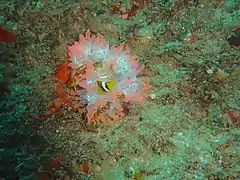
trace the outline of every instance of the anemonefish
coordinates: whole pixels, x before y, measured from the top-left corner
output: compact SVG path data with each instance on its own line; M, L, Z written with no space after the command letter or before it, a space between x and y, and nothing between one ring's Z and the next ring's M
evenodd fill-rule
M101 94L108 92L110 92L113 88L115 86L116 82L115 80L111 80L107 82L101 81L97 81L97 83L98 93Z

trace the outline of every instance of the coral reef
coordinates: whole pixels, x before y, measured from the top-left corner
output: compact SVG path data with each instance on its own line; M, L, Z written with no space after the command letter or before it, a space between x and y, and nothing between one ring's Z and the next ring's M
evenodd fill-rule
M93 0L84 1L70 0L47 1L43 0L2 0L0 19L0 47L1 51L0 74L0 122L1 136L0 179L32 179L51 180L56 179L71 180L88 179L109 180L116 179L120 180L147 179L239 179L240 139L240 100L239 91L240 87L239 14L239 1L233 0L180 0L107 0L103 1ZM150 77L151 91L149 98L146 98L149 87L147 77ZM75 42L83 31L79 41ZM111 127L105 123L112 123Z

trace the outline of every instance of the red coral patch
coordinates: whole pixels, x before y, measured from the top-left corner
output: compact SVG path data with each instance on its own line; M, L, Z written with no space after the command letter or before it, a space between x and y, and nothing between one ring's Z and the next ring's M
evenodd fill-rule
M68 64L66 63L62 63L64 64L60 64L57 69L55 77L60 81L60 82L65 83L68 81L70 76Z
M7 30L3 28L0 28L0 42L9 43L11 43L15 41L16 39L16 35L14 33L10 32Z

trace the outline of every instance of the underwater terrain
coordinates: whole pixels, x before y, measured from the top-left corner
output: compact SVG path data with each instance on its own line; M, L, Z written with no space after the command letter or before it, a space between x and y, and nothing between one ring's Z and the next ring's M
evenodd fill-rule
M240 0L23 0L0 0L0 53L1 57L0 66L0 180L7 180L172 180L236 180L240 178Z

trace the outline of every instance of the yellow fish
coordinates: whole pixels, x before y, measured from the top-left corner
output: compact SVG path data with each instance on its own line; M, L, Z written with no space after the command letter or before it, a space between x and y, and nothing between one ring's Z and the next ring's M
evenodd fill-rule
M115 80L111 80L107 82L101 81L97 81L97 85L98 91L99 94L103 94L107 92L110 92L116 84L116 81Z

